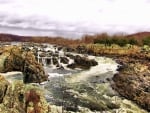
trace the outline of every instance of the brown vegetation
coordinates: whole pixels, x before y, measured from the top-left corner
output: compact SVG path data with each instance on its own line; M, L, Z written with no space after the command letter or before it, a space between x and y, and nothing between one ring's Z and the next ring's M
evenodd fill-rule
M60 45L73 47L77 47L78 45L85 44L98 43L102 43L108 45L115 44L113 43L118 44L122 46L127 43L135 45L143 45L143 40L148 37L150 37L150 32L142 32L138 33L130 35L117 34L113 35L108 35L107 33L103 33L94 35L85 35L80 39L70 39L62 37L40 37L24 36L20 36L8 34L0 34L0 41L9 42L15 41L24 42L28 42L43 43L47 43Z

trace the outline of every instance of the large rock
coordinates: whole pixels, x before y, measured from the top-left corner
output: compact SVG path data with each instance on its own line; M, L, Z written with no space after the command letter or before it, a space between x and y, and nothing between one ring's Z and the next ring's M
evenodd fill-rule
M53 57L52 60L53 64L55 65L59 65L57 57Z
M0 56L0 63L1 61L0 68L0 72L6 72L15 71L19 71L23 72L24 76L24 81L25 83L36 82L40 83L41 82L47 80L47 76L45 74L44 69L41 64L38 63L35 58L34 53L33 55L32 51L26 51L21 48L22 47L16 46L7 46L9 47L5 47L1 48L1 52L2 52Z
M77 68L88 69L92 66L95 66L99 64L93 59L89 59L85 57L82 57L78 55L77 54L74 58L74 63L73 64L69 64L68 67L71 68Z
M60 57L60 62L66 64L70 63L69 62L68 58L64 57Z
M28 85L22 84L24 83L20 81L16 81L11 84L7 84L9 83L3 78L5 77L0 76L0 83L4 83L2 84L0 84L1 89L0 90L1 95L0 96L1 99L0 104L0 112L3 113L49 113L50 111L50 105L46 102L43 91L39 88L30 84ZM2 88L3 86L3 90Z
M4 77L0 75L0 103L3 102L3 99L6 94L7 89L9 84L7 80L6 81Z
M130 60L125 61L128 62L120 71L119 69L120 73L115 75L114 74L113 81L114 81L113 88L122 96L134 101L135 102L139 105L143 107L143 108L148 110L149 112L150 110L150 70L147 68L149 67L146 63L142 64L142 62L136 60L136 61L132 59L132 62L130 58ZM138 63L135 63L136 62Z

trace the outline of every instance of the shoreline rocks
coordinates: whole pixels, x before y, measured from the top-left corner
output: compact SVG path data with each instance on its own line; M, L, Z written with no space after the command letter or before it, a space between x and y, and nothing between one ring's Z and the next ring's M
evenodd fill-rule
M25 83L29 83L34 82L39 83L43 81L47 80L48 77L45 74L43 66L37 62L34 55L31 51L27 51L23 50L21 46L6 46L8 47L4 47L0 48L1 50L0 60L1 64L0 68L0 72L4 73L7 72L15 71L19 71L23 72L24 78L23 78Z
M50 106L46 101L43 93L42 93L43 91L39 88L30 84L27 85L25 84L21 81L17 80L10 84L4 77L0 75L0 95L0 112L3 113L46 113L50 112Z
M120 94L121 96L133 101L134 102L149 112L150 112L150 69L150 53L141 51L140 47L134 47L126 49L127 48L117 48L105 47L93 44L93 45L88 46L90 47L84 45L82 46L78 46L77 48L77 52L86 54L90 54L100 56L104 56L112 58L119 64L118 69L117 68L118 73L113 76L113 79L112 88Z
M130 60L128 60L127 63L127 65L122 68L118 74L114 75L113 79L114 83L112 86L120 95L135 102L143 108L149 111L150 111L150 89L149 91L150 83L150 70L148 69L150 65L148 67L147 65L149 64L145 63L143 65L143 63L136 61L134 62Z

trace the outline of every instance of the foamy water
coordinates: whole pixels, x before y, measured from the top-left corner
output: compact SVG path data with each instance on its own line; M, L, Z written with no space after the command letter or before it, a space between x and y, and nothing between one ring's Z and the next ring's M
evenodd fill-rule
M113 60L109 58L101 57L89 56L90 58L94 58L98 63L98 65L96 66L91 67L89 70L86 70L74 75L71 76L75 76L69 80L70 83L77 82L86 81L89 77L96 76L100 76L102 74L106 74L104 73L110 72L113 74L111 75L109 76L112 77L113 75L114 74L117 73L118 64Z
M21 35L31 35L35 36L39 35L44 36L60 36L73 37L78 38L85 34L93 34L103 32L113 33L118 32L124 32L131 33L139 31L149 30L150 26L149 22L150 18L148 15L150 8L150 3L145 0L131 0L133 1L128 0L124 1L116 0L43 0L45 1L39 0L0 0L0 33L9 33ZM134 3L134 8L132 7Z

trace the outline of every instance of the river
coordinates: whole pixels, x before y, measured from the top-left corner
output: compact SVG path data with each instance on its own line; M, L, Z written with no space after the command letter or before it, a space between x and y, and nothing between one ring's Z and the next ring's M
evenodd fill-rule
M70 53L66 52L62 49L59 50L57 46L46 44L46 45L38 47L33 47L38 49L37 56L37 61L39 61L39 63L43 63L44 68L47 75L48 73L49 77L49 80L44 82L40 84L32 84L38 86L44 90L46 99L52 106L55 106L55 111L54 113L66 112L68 113L72 112L77 113L146 113L146 111L145 111L138 106L132 102L124 98L119 96L116 91L113 90L111 86L113 83L112 78L115 73L119 73L117 71L118 65L113 59L105 57L92 56L86 55L86 58L90 59L94 59L99 64L95 66L93 66L89 69L81 69L77 68L73 69L68 68L66 64L62 63L60 60L61 57L65 57L69 60L68 64L70 64L74 62L74 60L65 55L70 54L75 56L76 55L80 55L81 57L85 57L85 55L73 53ZM22 73L18 72L11 72L4 74L7 79L12 82L17 79L17 80L21 80L21 77L23 77ZM50 56L50 57L45 54L44 58L39 55L43 53L47 53L52 51L54 55ZM57 56L58 66L53 63L54 58L52 57L56 56L57 52ZM50 61L49 65L48 63L46 59L47 59L51 60ZM32 47L27 47L32 50L34 48ZM14 76L9 76L13 74Z

